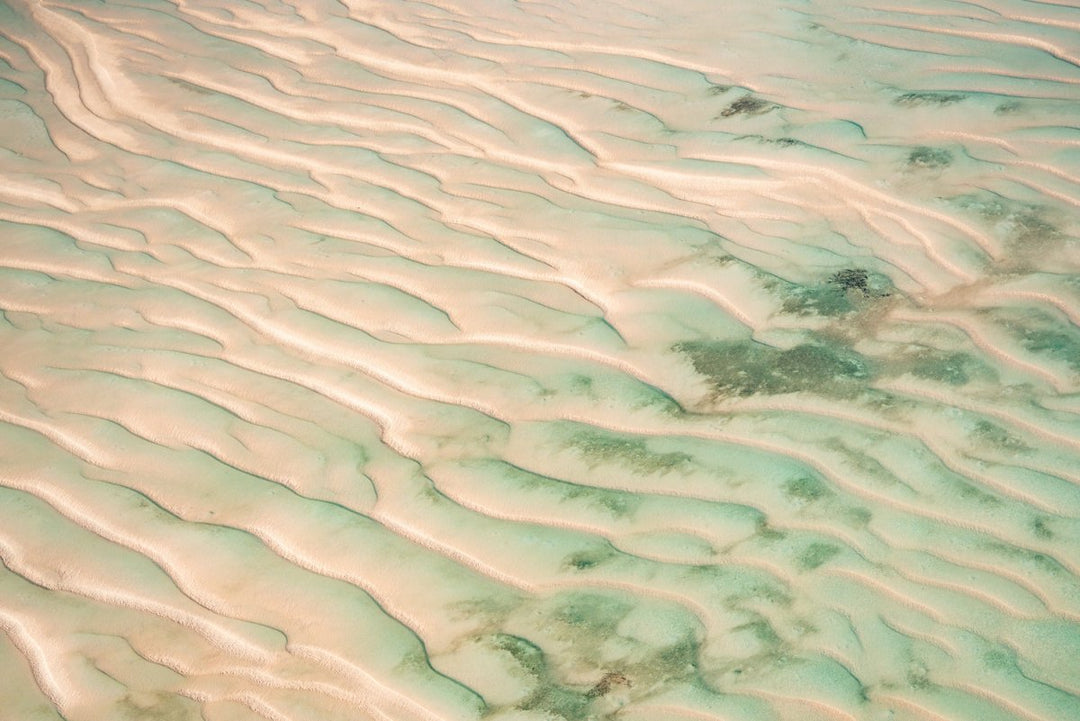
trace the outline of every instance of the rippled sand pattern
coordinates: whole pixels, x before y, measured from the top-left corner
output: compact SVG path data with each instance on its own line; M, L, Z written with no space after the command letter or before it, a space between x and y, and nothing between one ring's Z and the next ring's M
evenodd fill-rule
M1064 1L657 1L9 0L0 9L0 712L2 721L415 721L624 719L628 721L1078 721L1080 709L1080 9Z

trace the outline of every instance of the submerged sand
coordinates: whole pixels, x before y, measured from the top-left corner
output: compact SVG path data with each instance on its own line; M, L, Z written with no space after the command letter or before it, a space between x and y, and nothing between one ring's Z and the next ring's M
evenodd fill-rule
M2 721L329 721L346 720L1080 721L1080 10L1063 2L529 2L16 0L0 5L0 712Z

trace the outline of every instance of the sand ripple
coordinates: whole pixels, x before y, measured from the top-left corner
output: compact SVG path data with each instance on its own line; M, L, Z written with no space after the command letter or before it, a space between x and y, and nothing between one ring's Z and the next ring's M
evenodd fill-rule
M456 721L460 719L1080 720L1080 137L1080 11L1064 2L655 3L282 2L17 0L0 6L0 661L0 719L123 719Z

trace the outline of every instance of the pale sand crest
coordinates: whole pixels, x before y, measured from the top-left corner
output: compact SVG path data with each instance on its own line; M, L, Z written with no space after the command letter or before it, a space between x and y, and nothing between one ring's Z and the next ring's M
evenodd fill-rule
M1017 1L863 3L191 1L12 0L0 15L0 721L338 721L578 720L677 721L1080 721L1080 10L1068 3Z

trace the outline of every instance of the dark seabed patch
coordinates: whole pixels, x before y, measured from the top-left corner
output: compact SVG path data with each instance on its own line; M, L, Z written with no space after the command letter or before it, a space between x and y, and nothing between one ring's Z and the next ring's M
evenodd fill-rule
M1004 252L995 263L995 271L999 273L1011 273L1038 268L1054 272L1058 266L1053 260L1059 250L1068 244L1070 235L1061 228L1069 226L1069 218L1040 204L1020 202L986 191L947 198L948 203L977 217L1003 245Z
M788 480L784 483L783 488L784 495L794 501L805 504L810 503L834 495L825 483L816 477L808 475L803 475Z
M850 268L837 271L823 281L809 285L788 284L783 292L784 298L781 311L788 314L834 317L869 308L874 300L890 297L894 292L894 288L887 276L862 268Z
M672 349L687 356L695 371L706 378L713 398L759 394L780 394L804 391L828 395L849 395L864 387L873 374L868 360L851 349L812 343L801 344L787 350L782 350L753 341L690 341L677 344Z
M1042 358L1044 364L1068 369L1073 373L1080 373L1080 330L1064 316L1040 310L1031 309L1015 310L994 310L986 313L1009 334L1025 351Z
M914 377L955 386L962 386L970 382L975 374L986 375L991 373L984 363L970 354L958 351L947 351L925 346L914 346L892 354L887 361L883 361L883 373L896 376L910 374Z
M958 93L932 92L927 91L925 92L910 92L899 95L894 101L895 104L906 107L931 106L941 106L950 105L964 100L966 96Z
M945 167L952 163L953 159L952 153L946 149L923 146L918 146L909 153L907 160L908 166L915 169L935 169Z
M747 95L734 101L726 108L720 112L720 117L729 117L737 115L759 115L767 112L775 107L775 105L766 101L751 95Z
M658 452L651 449L646 439L619 435L597 430L584 430L573 435L569 441L569 445L578 451L585 460L592 463L618 463L645 474L685 469L689 467L693 460L691 455L681 452Z
M841 549L837 545L819 542L813 542L800 552L796 560L798 567L804 570L812 570L821 566L840 553Z

